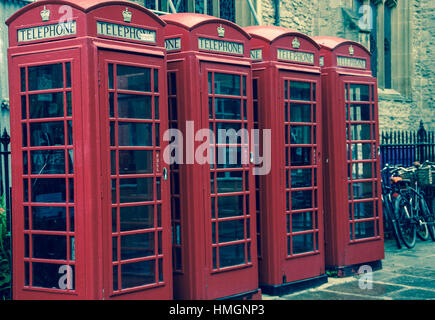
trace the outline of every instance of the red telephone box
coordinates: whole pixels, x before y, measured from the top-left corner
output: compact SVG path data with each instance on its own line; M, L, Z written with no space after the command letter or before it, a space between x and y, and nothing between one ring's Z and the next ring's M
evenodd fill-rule
M372 76L370 66L370 53L359 43L332 37L318 37L313 39L321 45L322 75L322 92L324 107L323 118L324 128L323 132L324 152L324 183L326 251L325 256L326 268L335 269L345 274L357 270L358 265L366 264L378 269L384 256L383 227L382 214L380 174L378 113L377 96L377 80Z
M164 22L145 8L130 2L85 0L71 1L37 1L18 11L8 20L10 45L9 52L12 142L13 202L13 299L170 299L172 295L172 282L168 167L158 159L165 145L161 135L168 126L167 115L166 64L163 34Z
M189 299L254 298L259 297L255 228L255 188L252 163L243 160L250 157L244 147L247 143L246 135L242 134L234 141L218 138L218 131L222 129L251 130L253 121L252 108L251 68L249 56L249 35L236 25L228 21L201 14L180 13L166 15L161 18L167 23L165 32L168 64L169 114L171 128L180 130L184 137L184 157L179 156L172 169L172 193L174 293L174 298ZM224 155L229 160L232 154L235 161L219 161L218 155ZM209 161L199 159L204 153ZM199 129L205 129L204 134L200 134Z
M327 278L324 271L322 183L321 148L321 112L319 52L319 46L306 35L282 27L270 26L254 26L244 28L251 36L251 57L253 62L254 114L258 115L258 125L261 130L270 129L273 143L270 147L271 161L270 173L259 177L260 232L261 254L259 258L260 284L263 292L280 295L295 289L326 282ZM267 151L263 145L263 153Z

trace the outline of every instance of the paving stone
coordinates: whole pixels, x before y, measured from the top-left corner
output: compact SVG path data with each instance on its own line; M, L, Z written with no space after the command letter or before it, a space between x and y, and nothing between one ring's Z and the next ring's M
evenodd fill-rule
M435 279L435 269L426 268L418 267L407 267L405 268L401 268L394 271L393 273L398 274L410 275L415 276Z
M431 289L435 292L435 279L432 279L420 277L404 275L402 275L387 280L388 283L395 284L399 284L414 287L426 289Z
M412 289L406 289L404 290L398 291L391 294L390 297L394 300L434 300L435 298L435 292L433 291L426 290Z
M395 291L403 289L403 287L392 285L380 283L372 282L372 287L366 287L368 289L360 288L360 281L356 280L351 282L332 286L328 287L328 290L345 293L350 293L367 296L376 297L380 297L387 296L391 293ZM362 284L367 286L370 284L363 281Z
M322 290L316 291L308 291L287 296L282 297L287 300L378 300L376 297L362 296L355 295L337 292L326 291Z

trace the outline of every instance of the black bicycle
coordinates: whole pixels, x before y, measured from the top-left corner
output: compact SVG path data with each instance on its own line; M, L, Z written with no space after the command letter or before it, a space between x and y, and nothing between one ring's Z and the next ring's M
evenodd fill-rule
M407 186L405 188L401 188L395 202L395 208L394 212L397 222L399 235L406 247L411 248L415 247L417 235L421 240L427 240L430 234L433 241L435 241L434 219L424 198L424 194L421 189L416 174L419 164L410 168L400 168L401 181ZM404 178L402 177L410 177L410 179Z
M384 168L381 171L381 179L382 193L381 195L383 211L384 223L384 233L389 235L390 234L394 237L397 246L400 250L402 247L401 242L398 231L398 227L396 217L394 213L395 207L395 200L398 195L398 191L400 188L400 180L395 179L398 175L399 167L386 164Z

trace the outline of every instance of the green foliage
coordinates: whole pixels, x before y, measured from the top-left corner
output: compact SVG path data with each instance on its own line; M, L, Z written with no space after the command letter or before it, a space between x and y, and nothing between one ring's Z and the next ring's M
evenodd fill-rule
M8 299L10 290L11 282L10 257L11 257L10 246L10 234L7 230L6 225L6 210L5 205L4 194L1 199L0 208L0 300Z

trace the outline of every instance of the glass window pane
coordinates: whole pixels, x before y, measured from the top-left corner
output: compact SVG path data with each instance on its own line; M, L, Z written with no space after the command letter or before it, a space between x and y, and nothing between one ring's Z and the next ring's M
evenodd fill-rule
M293 254L297 254L301 253L314 251L313 234L311 233L307 233L309 234L293 235L292 238L293 250Z
M350 98L349 96L350 101L369 101L369 85L357 84L350 84Z
M243 135L244 135L243 131L239 131L243 128L241 123L216 122L215 121L216 126L215 131L215 136L218 144L241 144Z
M306 122L310 123L312 121L311 118L311 105L309 104L291 103L290 106L290 122Z
M23 179L23 198L24 202L28 202L29 200L29 199L28 192L29 194L28 185L28 179Z
M176 95L177 91L177 86L176 79L177 75L176 72L170 72L168 76L168 80L169 92L170 95ZM210 72L209 75L211 74Z
M75 288L75 269L74 265L66 265L46 263L34 262L32 265L32 286L44 288L71 289L71 290ZM60 281L62 276L65 281ZM67 275L66 279L64 276Z
M350 110L351 116L351 121L369 121L371 120L370 115L370 105L362 104L351 104Z
M116 117L115 116L115 108L114 95L116 94L112 93L109 93L109 116L112 118Z
M292 223L292 232L304 231L313 229L313 225L312 212L303 212L301 213L292 213L291 217Z
M30 123L30 130L31 146L46 146L65 145L64 125L64 121L53 121L55 122L35 123Z
M217 162L217 168L241 168L243 163L243 160L246 162L247 159L243 159L242 158L242 148L240 147L218 147L217 150L216 160Z
M142 174L153 173L153 151L149 150L119 150L119 174ZM113 169L116 164L112 160L112 175L115 171Z
M372 157L371 143L354 143L351 148L352 158L352 160L362 160L371 159Z
M118 290L118 266L116 265L117 266L113 266L113 289L114 291Z
M122 289L140 286L155 283L156 280L155 275L155 260L150 260L144 261L134 263L122 264L121 267L121 275Z
M67 91L69 92L66 92L67 111L67 116L71 117L72 115L72 95L71 91Z
M355 239L361 239L365 238L374 237L375 236L374 225L374 221L366 221L364 222L356 223L354 224L355 230Z
M37 151L31 151L31 174L65 174L65 150L39 150Z
M243 191L243 171L230 171L228 172L218 172L217 175L217 192L220 193L226 193L239 192Z
M151 72L149 68L121 65L117 65L117 90L127 90L147 92L151 92Z
M136 202L147 201L152 201L154 198L153 185L154 187L153 178L131 178L127 179L119 179L120 191L120 203Z
M74 210L74 207L69 207L69 213L70 227L70 231L73 232L74 232L75 228Z
M291 165L294 166L298 166L311 165L312 148L308 147L292 147L291 150Z
M177 108L177 98L169 98L168 102L169 104L169 118L172 122L173 121L178 119ZM212 114L211 117L212 119ZM211 99L210 100L211 102ZM212 110L211 111L212 113Z
M312 190L306 190L302 191L292 191L291 194L291 202L292 200L291 206L292 210L305 209L314 207L313 206L313 201Z
M239 99L223 98L216 98L215 101L215 118L218 119L228 119L241 120L241 100Z
M155 235L152 231L148 233L143 233L128 235L121 236L121 259L123 260L149 256L155 254Z
M27 147L28 143L27 130L27 126L26 124L22 124L22 141L23 147Z
M71 62L66 62L65 64L66 80L66 88L71 88Z
M24 207L24 230L28 230L29 228L29 207L25 206Z
M291 134L290 132L291 140L291 144L310 144L312 143L311 136L311 131L312 127L310 126L291 126Z
M311 83L308 82L290 81L290 100L292 100L311 101Z
M35 230L58 231L66 231L66 207L37 207L33 206L31 210L32 214L32 229Z
M152 123L122 122L118 122L118 140L119 146L153 146L153 142Z
M155 113L154 117L157 121L160 118L159 115L160 114L159 109L159 97L155 96L157 97L154 97L154 107Z
M244 230L245 220L243 219L239 219L235 220L227 221L222 221L218 223L219 236L218 240L220 244L221 243L240 240L244 239Z
M371 140L371 131L370 133L371 125L369 124L352 124L351 127L351 139L355 141L356 140Z
M27 119L27 103L26 99L27 99L25 95L24 95L22 96L21 97L21 111L22 117L20 118L24 119Z
M239 195L235 196L220 196L216 199L218 199L218 217L221 218L236 216L240 216L243 215L243 195Z
M154 205L147 205L149 206L120 207L120 231L127 231L152 228L154 227Z
M28 173L28 155L27 151L23 151L23 174L27 175Z
M312 169L294 169L292 170L291 171L291 187L293 188L308 187L312 186Z
M109 89L114 89L114 80L113 65L114 64L110 63L108 65L108 73Z
M21 92L25 92L26 90L26 70L23 66L21 69L20 67L20 78L21 88Z
M118 237L113 237L112 240L112 261L117 261L118 259Z
M110 122L110 144L111 146L115 146L116 142L115 136L116 136L115 122Z
M369 201L371 202L354 202L354 219L361 219L370 218L374 216L374 209L373 202Z
M240 75L229 74L219 73L214 73L214 84L215 94L231 95L240 96L241 94L240 86L241 84L241 79Z
M154 92L159 92L159 71L158 69L154 69Z
M47 235L34 234L32 237L33 258L46 259L53 259L66 260L66 236L54 235Z
M32 202L47 203L62 203L66 202L66 183L64 178L52 178L54 179L46 178L38 178L34 179L31 179L31 198Z
M152 97L150 96L139 95L125 94L118 94L118 100L117 98L118 106L118 117L121 118L144 119L152 119L152 111L151 104Z
M370 162L368 163L353 163L352 166L352 178L355 179L367 179L372 178L372 163Z
M353 183L353 198L356 199L373 198L373 187L372 182L359 182L357 183Z
M62 63L57 63L59 64L54 64L39 66L28 67L28 81L29 91L54 89L63 88L63 67Z
M221 268L238 265L246 263L245 262L245 245L243 244L235 244L237 245L233 245L223 246L219 247L219 267Z
M73 143L73 132L72 121L68 120L70 121L67 121L68 138L68 145L72 145Z

